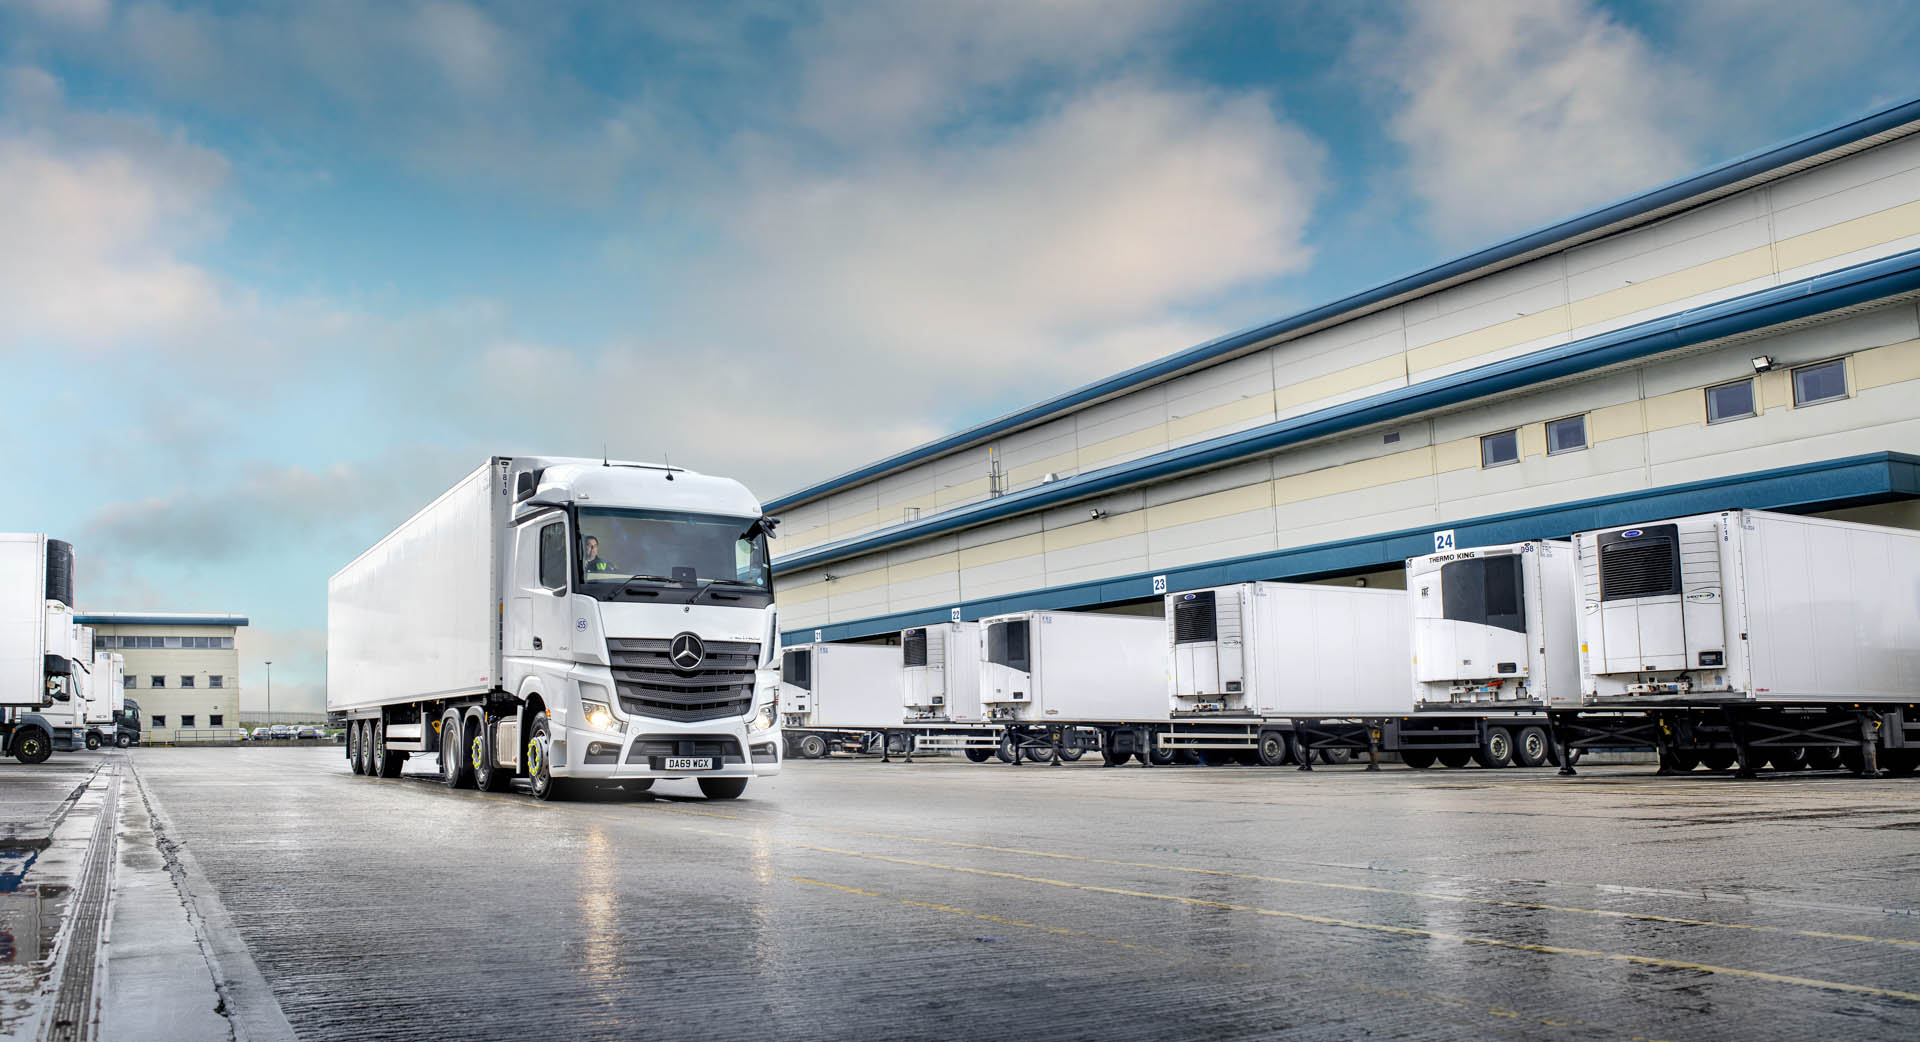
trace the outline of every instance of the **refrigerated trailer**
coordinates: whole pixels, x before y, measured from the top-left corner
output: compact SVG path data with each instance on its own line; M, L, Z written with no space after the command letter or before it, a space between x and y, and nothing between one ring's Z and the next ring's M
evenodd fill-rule
M1688 771L1701 764L1751 775L1764 764L1780 769L1847 766L1859 773L1911 773L1920 766L1920 531L1750 510L1734 510L1576 533L1578 625L1582 651L1582 706L1553 714L1557 741L1576 747L1631 735L1660 750L1662 771Z
M1159 618L1115 614L1031 611L983 618L978 686L985 720L1001 729L1000 757L1013 764L1022 758L1061 761L1098 747L1110 765L1134 755L1151 756L1153 736L1168 722L1167 663L1163 640L1164 624Z
M0 533L0 755L10 755L24 763L43 763L54 750L54 727L45 712L73 701L75 691L73 638L74 552L70 543L33 533Z
M525 777L535 798L549 799L576 783L615 783L642 789L663 778L693 778L710 798L738 797L750 779L778 773L782 741L774 704L777 631L766 545L774 522L738 482L656 464L557 457L495 456L427 505L333 576L328 585L327 704L331 718L346 725L346 754L354 773L393 777L411 754L436 753L445 785L500 790Z
M124 655L96 649L92 677L87 699L85 745L89 750L116 743L119 731L119 723L125 711L124 679Z
M1160 739L1160 748L1204 755L1251 755L1262 765L1344 762L1361 753L1376 765L1380 752L1394 753L1410 766L1541 765L1551 756L1545 715L1497 680L1532 668L1509 629L1553 614L1538 598L1549 589L1526 564L1540 546L1521 544L1412 560L1407 591L1315 584L1253 582L1168 594L1165 638L1172 667L1172 721ZM1532 572L1534 603L1526 601L1528 572ZM1564 546L1555 564L1571 564Z
M789 752L804 758L817 759L836 749L850 748L864 751L885 740L888 727L899 728L902 716L901 704L903 652L900 646L813 643L782 649L779 702Z

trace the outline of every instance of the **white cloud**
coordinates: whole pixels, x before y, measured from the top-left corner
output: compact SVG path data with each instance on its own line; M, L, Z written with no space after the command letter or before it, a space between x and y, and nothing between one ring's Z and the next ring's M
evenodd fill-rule
M66 107L58 83L41 69L0 69L0 98L13 116L0 124L0 350L16 349L23 341L45 339L94 344L134 335L159 336L205 321L219 307L216 280L182 256L182 248L218 224L213 197L228 173L224 158L141 122L72 111Z
M1584 0L1479 1L1470 3L1407 5L1406 23L1397 35L1364 34L1352 55L1361 73L1382 77L1402 96L1387 128L1407 154L1406 188L1422 205L1435 236L1453 245L1475 245L1659 183L1701 163L1699 140L1710 110L1710 90L1684 64L1657 53L1642 34Z

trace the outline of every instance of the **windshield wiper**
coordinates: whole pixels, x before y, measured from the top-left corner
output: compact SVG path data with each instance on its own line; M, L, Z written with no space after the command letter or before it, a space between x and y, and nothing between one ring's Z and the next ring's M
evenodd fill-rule
M664 576L636 574L626 579L615 592L616 597L626 592L631 584L638 581L651 581L671 584L677 582L673 578ZM658 596L658 591L638 591L647 593L654 596Z
M715 585L723 585L743 587L757 591L764 590L764 587L758 584L741 580L724 578L716 578L706 581L694 595L691 599L696 600Z

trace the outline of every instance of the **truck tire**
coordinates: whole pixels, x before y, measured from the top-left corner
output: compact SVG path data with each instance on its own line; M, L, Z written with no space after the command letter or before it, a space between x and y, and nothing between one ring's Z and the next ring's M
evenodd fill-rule
M1519 766L1532 768L1546 765L1550 758L1551 747L1545 730L1537 726L1528 726L1521 729L1515 737L1513 758Z
M1000 739L996 751L996 755L1001 762L1007 764L1015 764L1019 757L1019 745L1011 733L1005 733Z
M1087 749L1079 743L1075 734L1070 731L1063 735L1060 747L1060 758L1067 762L1076 762L1082 758Z
M994 756L993 750L972 747L964 749L964 754L969 761L977 764L986 762Z
M1474 759L1474 753L1470 751L1454 749L1441 751L1436 754L1437 760L1446 767L1456 769L1466 768Z
M510 788L512 773L509 769L490 764L491 757L486 754L487 729L483 719L477 717L468 721L464 733L474 774L475 788L485 792L503 792Z
M1132 758L1132 751L1117 751L1109 746L1101 750L1103 765L1107 767L1117 767L1123 765Z
M1145 762L1149 762L1154 766L1174 766L1182 760L1178 751L1155 748L1148 751L1143 751L1139 754Z
M1022 750L1023 758L1031 762L1042 763L1052 763L1055 759L1054 750L1048 747L1040 746L1028 746Z
M703 796L712 800L731 800L740 797L747 787L748 779L740 778L699 778L698 784Z
M1505 728L1491 727L1486 730L1479 749L1472 754L1473 760L1485 768L1504 768L1512 765L1514 757L1514 745L1512 735Z
M642 779L631 779L624 782L622 788L629 794L647 793L652 787L656 779L648 778Z
M43 728L32 724L21 727L13 733L12 752L18 762L29 765L43 763L50 757L52 750L51 735Z
M1346 748L1323 748L1318 753L1321 763L1329 765L1342 765L1350 763L1353 758L1353 750Z
M824 737L816 734L805 734L798 739L797 746L800 756L805 759L818 759L826 757L829 751L828 745Z
M1809 768L1815 770L1839 770L1842 766L1839 748L1830 746L1808 747Z
M1769 762L1775 771L1795 771L1804 770L1809 767L1809 758L1805 747L1785 747L1772 750L1769 755Z
M1404 764L1411 769L1422 770L1429 768L1435 763L1436 759L1435 753L1423 750L1401 750L1400 756Z
M369 772L377 777L390 779L399 777L406 758L405 754L391 751L387 748L384 724L383 720L370 721L371 727L372 743L369 756Z
M1285 733L1278 731L1264 731L1259 734L1256 750L1256 755L1260 765L1272 767L1285 765L1292 758L1289 751L1289 744Z
M548 801L566 798L568 785L562 780L554 778L551 773L548 714L542 711L534 715L523 755L529 778L531 794L538 801Z
M127 748L131 746L132 740L130 736L124 734L116 735L115 745L119 748Z
M447 788L460 789L473 788L473 774L461 737L461 718L458 711L450 710L442 716L438 754L442 781Z
M93 732L89 732L86 736L85 741L85 747L89 750L96 750L100 748L102 744L101 736L97 733Z
M351 757L354 774L366 776L369 772L369 758L368 753L370 746L368 734L368 720L354 721L350 729L353 740L351 744Z
M1700 765L1710 772L1719 773L1724 773L1731 770L1735 765L1737 758L1734 753L1725 751L1714 751L1699 754Z

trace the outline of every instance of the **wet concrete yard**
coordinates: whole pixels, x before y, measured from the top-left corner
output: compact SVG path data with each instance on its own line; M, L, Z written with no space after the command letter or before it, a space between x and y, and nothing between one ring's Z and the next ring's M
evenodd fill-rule
M211 886L296 1033L306 1039L1085 1038L1913 1039L1920 1036L1920 782L1813 775L1753 781L1656 778L1647 766L1585 767L1575 780L1544 771L1177 768L803 761L732 804L701 801L691 784L661 784L654 795L538 805L524 795L445 791L425 773L387 782L351 776L338 749L136 750L138 777Z

